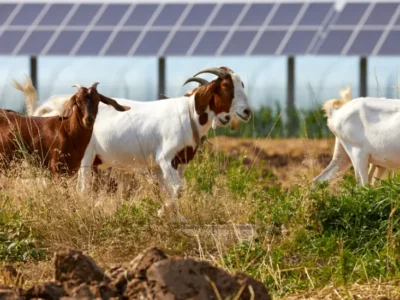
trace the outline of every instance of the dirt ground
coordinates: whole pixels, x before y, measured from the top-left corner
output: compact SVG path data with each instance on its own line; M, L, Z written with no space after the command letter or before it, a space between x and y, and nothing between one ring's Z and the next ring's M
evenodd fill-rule
M228 156L239 157L244 153L245 157L244 163L249 166L260 167L266 175L272 172L271 184L279 184L283 187L288 187L295 182L299 182L299 177L305 180L310 180L320 173L329 163L333 153L334 143L334 139L323 139L319 140L303 139L261 139L220 137L216 137L209 140L212 145L206 145L212 150L218 152L225 152Z

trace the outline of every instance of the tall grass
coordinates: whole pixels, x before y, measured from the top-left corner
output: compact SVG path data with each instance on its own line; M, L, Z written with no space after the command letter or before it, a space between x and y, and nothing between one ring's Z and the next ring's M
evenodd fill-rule
M353 283L371 283L399 278L399 213L400 178L382 182L379 187L357 188L353 176L347 176L332 189L325 183L310 191L309 178L301 178L288 189L268 185L260 170L255 165L251 169L240 159L234 159L214 152L202 151L191 163L185 174L186 189L180 201L180 211L198 230L191 234L184 225L169 222L157 217L157 211L167 196L155 189L155 180L149 175L135 177L135 188L130 195L123 195L120 190L111 195L102 190L84 195L75 193L75 179L66 179L63 185L54 183L48 173L30 166L19 165L0 177L0 259L4 261L46 261L59 246L68 246L85 250L104 265L128 260L145 247L156 245L170 254L187 255L209 260L230 271L244 271L265 283L273 294L282 296L296 291L319 288L328 285L347 286ZM257 235L246 239L226 238L216 234L206 234L207 224L253 224Z

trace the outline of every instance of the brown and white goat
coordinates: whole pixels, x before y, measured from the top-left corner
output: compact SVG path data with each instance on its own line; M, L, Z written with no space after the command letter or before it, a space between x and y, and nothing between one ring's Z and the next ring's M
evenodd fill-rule
M0 110L0 154L3 163L7 164L19 154L21 149L29 154L37 155L41 166L48 168L52 171L56 179L62 174L70 175L78 171L83 157L92 135L94 123L97 116L99 101L112 106L118 111L124 111L130 109L120 105L115 101L98 93L96 88L98 83L94 83L90 88L86 88L79 85L75 85L78 89L77 93L72 96L64 109L62 116L48 117L38 117L26 116L10 110Z

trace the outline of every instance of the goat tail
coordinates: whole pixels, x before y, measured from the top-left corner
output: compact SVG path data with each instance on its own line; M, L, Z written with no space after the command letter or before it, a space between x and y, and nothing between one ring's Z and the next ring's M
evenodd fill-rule
M326 101L322 106L322 110L324 111L326 117L330 118L332 115L333 111L338 109L348 102L349 102L349 100L335 99L334 99Z
M13 82L13 86L24 93L27 110L28 115L33 115L37 101L38 98L36 90L33 85L32 81L30 77L26 75L25 80L26 81L22 84L20 83L15 80Z

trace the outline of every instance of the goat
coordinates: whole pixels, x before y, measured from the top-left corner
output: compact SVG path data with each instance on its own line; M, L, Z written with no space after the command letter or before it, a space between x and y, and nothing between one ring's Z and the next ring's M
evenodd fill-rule
M184 217L179 215L176 200L182 187L182 178L183 170L182 166L190 162L201 143L201 137L206 135L213 122L220 126L228 125L234 114L244 121L248 121L251 116L251 111L249 107L247 97L243 90L243 86L239 76L227 67L204 69L193 76L203 73L212 73L219 77L207 84L194 89L192 94L181 97L147 102L142 102L125 99L115 99L120 103L133 108L125 115L116 114L110 109L100 106L98 119L102 122L96 122L91 140L85 153L79 173L78 189L83 192L88 186L92 173L90 168L95 160L104 167L108 166L142 168L154 167L158 178L172 195L172 200L168 201L159 213L170 212L183 221ZM190 78L186 83L194 80Z
M394 99L378 98L367 97L369 98L358 98L348 102L337 100L331 100L326 102L323 107L328 118L328 127L336 136L334 156L331 162L325 170L317 177L313 180L314 182L328 179L339 172L343 172L353 165L357 182L362 185L367 184L371 178L368 174L368 163L379 166L378 173L378 177L382 175L380 171L389 168L400 168L400 160L398 155L400 148L399 139L400 135L395 129L400 127L400 102ZM344 151L348 156L341 155L338 160L337 153Z
M313 188L315 188L317 182L328 180L335 177L349 169L351 165L351 160L344 147L340 143L337 137L335 139L335 146L333 155L332 159L330 163L318 176L313 179L312 184ZM344 90L340 89L339 94L340 92L341 99L336 99L328 101L323 105L323 109L326 113L333 107L339 108L347 103L351 100L351 90L350 85ZM375 183L375 178L381 179L385 177L386 173L386 168L371 163L370 168L368 174L368 181L371 185Z
M54 177L57 181L62 174L71 175L78 172L80 164L91 138L94 124L98 110L99 102L112 106L116 111L124 111L130 108L119 105L115 100L105 97L97 92L97 83L94 83L90 88L86 88L79 85L73 85L79 89L69 100L61 116L49 117L38 117L26 116L10 110L0 110L0 153L4 164L8 164L17 154L21 147L30 154L38 155L41 165L49 169L54 175Z

